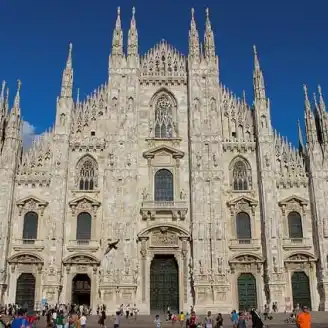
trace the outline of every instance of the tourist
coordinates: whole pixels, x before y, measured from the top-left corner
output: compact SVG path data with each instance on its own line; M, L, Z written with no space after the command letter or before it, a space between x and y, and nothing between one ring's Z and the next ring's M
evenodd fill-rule
M182 311L181 311L179 316L180 326L182 328L184 324L185 318L184 312Z
M255 328L263 328L264 326L263 322L259 315L256 311L255 309L252 309L250 313L251 314L252 322L252 327Z
M195 312L196 311L192 311L189 321L189 328L197 328L197 323L198 319Z
M114 324L114 328L119 328L120 325L121 313L122 312L118 311L116 313Z
M233 326L233 328L237 328L238 322L238 315L236 311L237 310L233 310L231 313L231 319Z
M56 327L59 328L63 328L64 324L64 316L63 311L61 311L57 314L56 323Z
M85 313L82 313L82 316L80 318L80 322L81 328L86 328L86 324L87 320Z
M105 327L106 314L104 310L104 308L101 312L101 314L98 321L99 325L103 328Z
M16 316L11 323L11 328L26 328L28 325L28 321L25 319L24 314L25 314L23 310L21 309L19 309Z
M240 328L247 328L247 318L244 312L239 312L239 316L238 323L237 327Z
M218 313L216 320L216 326L214 327L218 328L222 328L223 326L223 318L221 313Z
M130 315L130 304L127 304L125 309L125 313L126 319L128 319Z
M137 304L134 304L133 311L134 319L137 320L137 316L139 311L136 305Z
M159 315L156 315L155 318L154 322L155 326L155 328L161 328L161 321Z
M312 317L307 306L303 306L302 312L298 312L300 313L297 315L296 321L298 328L311 328L312 326Z
M212 328L213 326L213 320L211 315L211 311L208 311L207 316L206 316L204 321L205 325L206 328Z

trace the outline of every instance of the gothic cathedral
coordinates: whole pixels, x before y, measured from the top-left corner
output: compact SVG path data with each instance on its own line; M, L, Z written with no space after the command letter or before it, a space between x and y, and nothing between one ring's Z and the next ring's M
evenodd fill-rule
M105 304L111 312L120 304L136 304L143 315L167 309L187 311L192 304L199 314L208 310L230 313L231 309L262 308L276 301L280 312L290 309L297 303L307 305L314 310L328 310L328 118L320 87L317 99L310 103L305 86L305 107L306 141L300 136L300 149L296 149L271 128L270 103L266 95L264 79L257 53L254 46L254 102L250 107L244 98L239 99L221 83L212 29L207 9L204 42L200 42L193 9L189 33L189 52L186 57L165 41L161 41L141 57L138 50L138 37L134 9L128 34L127 54L123 49L123 35L119 9L109 59L109 79L85 99L73 99L73 65L71 44L59 94L54 128L37 138L31 148L23 151L21 135L20 82L10 111L4 82L0 96L0 303L16 303L37 309L42 302L88 304L94 309L99 304Z

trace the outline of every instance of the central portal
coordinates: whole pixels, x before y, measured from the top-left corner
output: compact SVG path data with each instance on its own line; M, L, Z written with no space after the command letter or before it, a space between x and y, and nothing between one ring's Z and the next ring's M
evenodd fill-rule
M91 281L88 275L86 274L78 274L73 278L72 285L72 304L90 306L91 294Z
M172 312L173 310L175 313L179 313L179 274L178 265L173 255L155 255L150 267L150 310L153 312L165 312L169 306Z

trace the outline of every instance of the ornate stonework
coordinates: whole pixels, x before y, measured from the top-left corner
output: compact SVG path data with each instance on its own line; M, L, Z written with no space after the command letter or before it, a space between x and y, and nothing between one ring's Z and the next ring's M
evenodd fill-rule
M36 278L35 302L40 302L45 295L50 303L71 303L73 278L77 274L87 274L91 285L91 307L104 303L113 310L123 303L137 304L142 314L149 314L151 309L151 263L157 257L173 256L178 269L178 310L188 311L192 303L199 314L208 310L230 313L232 308L238 309L241 295L237 282L239 275L248 274L254 277L258 309L262 311L264 304L277 301L281 313L293 297L292 284L288 278L295 271L304 271L309 279L312 309L328 309L328 298L324 297L328 284L328 170L327 151L328 147L327 114L315 119L305 86L306 143L300 130L300 150L294 149L286 139L273 130L262 70L257 52L254 47L254 97L248 105L245 94L239 97L226 87L221 79L209 11L207 11L204 41L199 35L193 10L190 25L188 54L184 55L163 39L144 55L139 53L136 13L133 9L126 52L119 8L115 26L109 63L109 79L84 99L73 99L73 49L71 44L57 101L53 129L39 136L30 147L22 152L21 141L20 82L13 104L9 107L5 83L0 94L0 287L10 286L7 292L0 294L0 303L15 303L17 277L22 273L32 273ZM326 113L322 92L319 87L319 98L314 103L316 113ZM116 246L104 255L108 245L117 242Z

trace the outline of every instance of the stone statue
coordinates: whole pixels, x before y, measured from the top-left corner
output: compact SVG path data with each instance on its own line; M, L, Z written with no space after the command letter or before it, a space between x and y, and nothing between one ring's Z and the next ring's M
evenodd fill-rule
M187 196L186 192L185 192L183 188L180 193L180 198L181 200L185 200Z

